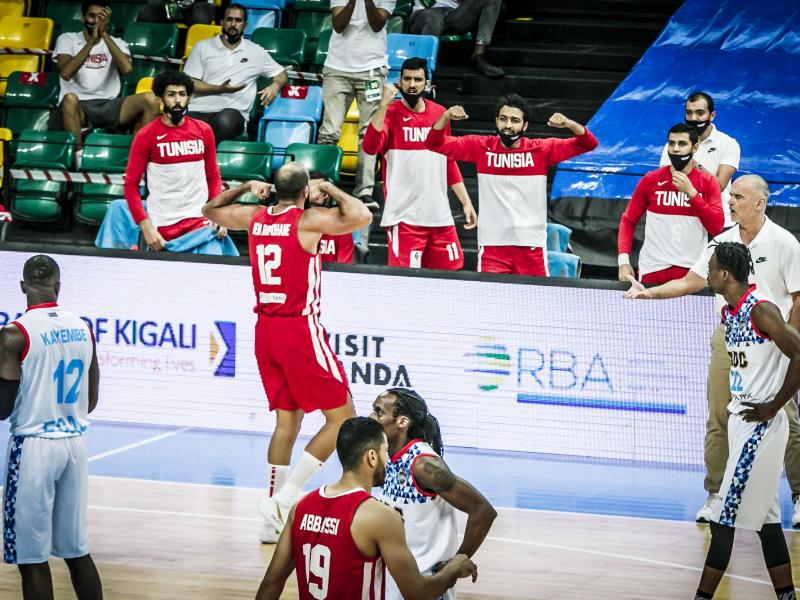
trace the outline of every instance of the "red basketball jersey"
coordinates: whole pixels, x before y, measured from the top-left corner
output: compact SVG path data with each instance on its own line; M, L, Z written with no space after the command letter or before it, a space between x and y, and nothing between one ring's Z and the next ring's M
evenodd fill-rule
M360 552L352 538L350 529L355 511L363 502L373 497L362 489L355 489L333 497L326 497L320 488L310 493L297 503L291 529L291 536L300 600L351 600L384 600L384 566L381 556L367 557Z
M254 215L249 228L249 249L256 300L255 312L276 317L292 317L319 314L320 284L320 255L307 252L300 244L297 227L304 210L292 206L272 215L275 206L263 209Z

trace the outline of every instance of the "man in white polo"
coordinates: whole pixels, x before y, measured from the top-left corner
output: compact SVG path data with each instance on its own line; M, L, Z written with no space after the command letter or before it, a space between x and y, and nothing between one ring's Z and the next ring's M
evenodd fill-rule
M709 261L717 242L738 242L748 247L753 259L754 274L750 278L760 292L774 301L789 324L800 330L800 243L793 234L770 220L764 213L770 193L767 183L759 175L744 175L735 180L731 188L730 211L735 225L714 238L692 268L684 277L647 290L631 277L632 288L624 295L628 298L649 299L672 298L691 294L706 287ZM709 411L704 452L706 467L705 488L709 495L707 500L696 516L698 522L710 521L724 473L728 455L727 425L728 421L727 406L730 400L730 360L725 347L724 328L721 322L711 337L711 358L707 383L707 392ZM800 527L800 422L798 418L796 401L786 403L790 431L785 456L785 467L788 481L793 495L794 509L792 519L793 527ZM716 295L716 310L719 315L725 302L720 295Z
M225 9L222 25L222 35L198 42L192 49L183 71L194 80L195 90L189 109L188 116L204 121L211 126L216 142L238 138L244 132L256 97L257 80L260 76L272 78L272 83L258 92L261 102L265 106L271 103L288 80L285 69L274 60L264 48L243 38L247 20L246 8L234 2Z
M733 226L729 204L732 177L739 168L740 156L740 147L736 139L720 131L714 124L716 113L713 98L705 92L700 91L689 94L685 103L685 123L695 128L698 134L699 148L694 154L694 160L699 167L716 177L720 187L723 210L725 217L724 228ZM660 161L660 167L670 166L667 146L665 144Z

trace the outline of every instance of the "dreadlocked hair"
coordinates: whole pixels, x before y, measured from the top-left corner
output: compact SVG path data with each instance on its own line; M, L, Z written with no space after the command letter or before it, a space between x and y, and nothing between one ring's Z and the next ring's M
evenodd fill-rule
M719 267L728 271L733 276L735 280L741 283L747 284L749 280L749 275L754 272L752 258L748 248L743 244L736 242L721 242L716 246L715 253Z
M442 456L444 449L438 419L428 412L427 404L421 396L413 390L402 388L392 388L386 391L396 397L393 417L406 416L411 422L408 432L408 437L421 439L430 445L436 453Z

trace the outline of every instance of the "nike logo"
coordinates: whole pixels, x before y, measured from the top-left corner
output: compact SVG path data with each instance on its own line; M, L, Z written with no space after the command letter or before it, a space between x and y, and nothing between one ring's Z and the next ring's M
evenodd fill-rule
M766 262L767 258L768 257L762 256L757 258L756 263L761 263Z
M413 118L409 116L410 117L403 117L403 121L405 122L410 120Z
M656 183L658 184L656 185L661 186L665 184L668 183L669 180L663 180L665 181L660 181Z
M156 138L158 140L160 140L164 138L168 134L163 134L161 135L157 135Z

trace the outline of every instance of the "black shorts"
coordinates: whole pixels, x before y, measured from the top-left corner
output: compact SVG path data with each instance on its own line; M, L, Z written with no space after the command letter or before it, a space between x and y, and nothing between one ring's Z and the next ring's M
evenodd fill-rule
M124 98L116 98L112 99L101 99L78 101L86 119L86 126L105 129L113 132L119 130L119 122L122 105ZM60 107L52 112L48 128L52 130L63 130L63 121L62 112Z

